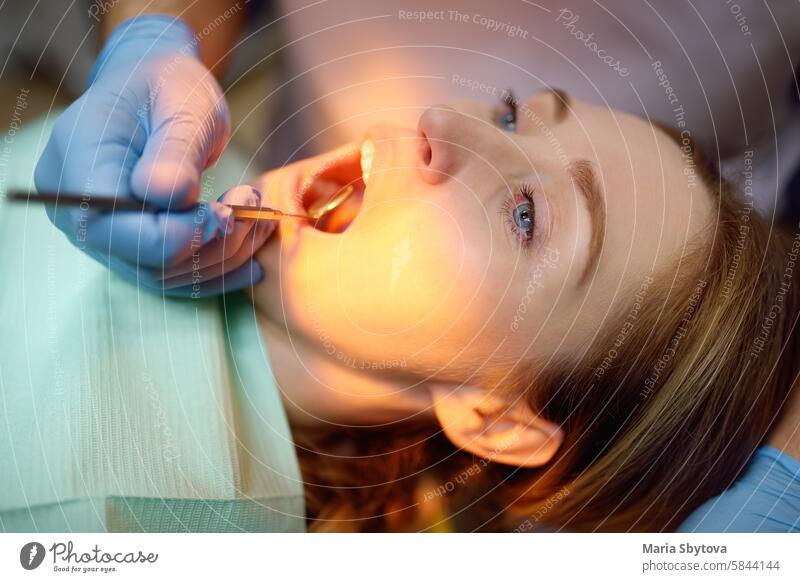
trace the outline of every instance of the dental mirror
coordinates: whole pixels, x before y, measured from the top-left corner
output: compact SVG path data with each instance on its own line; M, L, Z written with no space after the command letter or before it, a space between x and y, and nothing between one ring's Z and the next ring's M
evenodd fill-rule
M340 189L331 197L327 200L321 197L313 202L308 210L308 217L312 220L317 220L330 212L342 204L354 191L353 185L347 185Z
M271 220L280 220L284 218L297 218L306 219L314 221L318 220L335 209L348 199L354 191L353 185L347 185L335 192L334 195L327 199L321 197L313 202L305 215L287 213L267 207L257 207L238 205L230 205L233 211L235 217L258 220L262 219Z

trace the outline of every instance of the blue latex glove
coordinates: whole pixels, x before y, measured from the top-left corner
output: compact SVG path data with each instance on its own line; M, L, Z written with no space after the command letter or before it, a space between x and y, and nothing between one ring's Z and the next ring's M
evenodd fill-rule
M231 291L257 283L263 273L251 254L242 259L241 245L253 247L267 238L273 224L235 223L229 209L221 203L197 204L201 172L220 157L230 136L230 115L220 87L200 59L194 32L185 22L166 15L145 15L124 22L111 33L92 70L87 91L59 117L34 173L38 191L56 191L141 199L162 210L154 213L124 212L99 212L71 207L50 207L47 214L74 244L116 272L143 287L172 295L197 297ZM163 279L165 269L191 261L202 266L190 284L175 286L175 279ZM260 194L249 188L236 188L227 201L237 203L258 203ZM222 243L233 233L238 234L230 244Z

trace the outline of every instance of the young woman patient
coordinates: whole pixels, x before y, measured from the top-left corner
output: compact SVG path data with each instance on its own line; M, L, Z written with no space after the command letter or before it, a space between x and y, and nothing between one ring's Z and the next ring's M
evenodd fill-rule
M730 487L774 426L797 373L797 294L792 277L798 245L774 230L700 158L686 133L675 135L641 119L576 101L555 90L498 106L474 103L433 107L421 112L417 128L376 126L362 141L264 175L258 183L265 204L300 213L317 198L348 184L356 189L348 202L319 224L286 220L256 255L267 276L252 291L266 345L296 439L304 475L311 530L674 530L703 501Z

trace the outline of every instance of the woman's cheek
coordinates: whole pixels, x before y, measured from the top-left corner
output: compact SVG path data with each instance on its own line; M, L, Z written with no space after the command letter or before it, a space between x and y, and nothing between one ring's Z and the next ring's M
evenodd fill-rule
M306 234L294 241L282 231L280 242L271 240L258 256L270 280L256 289L261 305L269 305L275 318L286 317L293 327L313 339L322 333L342 351L360 353L371 345L375 350L387 340L396 349L406 349L411 353L436 341L452 343L471 339L486 323L486 317L496 306L498 282L491 263L500 249L482 217L457 216L452 208L445 209L426 200L401 199L384 202L366 210L352 227L338 236Z
M487 228L471 223L472 216L457 215L453 209L421 201L406 211L393 212L391 222L377 223L365 236L372 243L363 245L362 252L354 251L360 258L349 263L353 273L350 297L354 298L351 314L361 312L356 319L377 332L396 333L411 331L437 337L448 331L466 327L473 329L481 325L491 298L485 298L481 288L491 276L490 260L491 238Z
M438 317L455 290L463 261L463 251L460 234L455 224L444 216L436 216L437 211L424 204L422 209L408 201L387 201L359 217L359 223L345 233L321 256L309 257L310 267L307 273L317 275L309 280L310 285L319 285L323 279L334 285L325 292L333 304L329 306L341 310L341 316L354 326L374 334L397 334L420 325L426 320ZM329 261L328 265L313 265L318 260Z

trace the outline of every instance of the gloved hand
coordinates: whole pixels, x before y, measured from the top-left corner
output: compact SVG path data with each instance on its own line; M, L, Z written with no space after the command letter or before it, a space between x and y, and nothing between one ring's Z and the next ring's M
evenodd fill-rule
M224 259L243 244L253 244L269 235L270 225L261 224L255 231L253 222L236 225L229 209L220 203L197 204L201 172L219 158L230 136L230 118L224 96L214 77L199 59L198 44L190 27L181 20L161 15L145 15L124 22L111 33L92 70L87 91L57 119L51 136L35 170L35 186L40 191L56 191L141 199L161 210L154 213L122 211L100 212L78 208L50 206L47 214L74 244L107 266L145 288L170 294L196 297L230 291L257 283L262 269L250 258L234 261ZM201 278L178 288L163 281L164 269L189 260L203 265ZM257 203L258 193L247 187L234 190L239 203ZM227 245L221 242L235 232L238 239Z
M264 244L276 227L277 222L271 221L236 220L230 233L223 238L214 239L201 247L199 251L159 272L154 272L149 286L162 288L167 295L183 295L188 294L193 297L213 295L255 284L262 276L261 266L252 258L256 251ZM240 205L257 206L262 205L263 197L258 190L248 185L241 185L228 190L218 201L227 205ZM229 282L232 275L236 277L233 283Z

